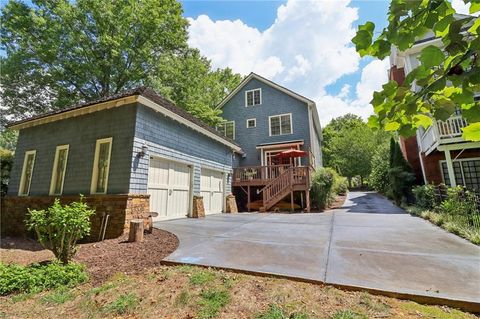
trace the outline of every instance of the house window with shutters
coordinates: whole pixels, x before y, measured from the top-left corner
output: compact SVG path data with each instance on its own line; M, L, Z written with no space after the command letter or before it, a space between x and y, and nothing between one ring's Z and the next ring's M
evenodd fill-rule
M260 105L262 102L261 89L255 89L253 90L249 90L245 92L245 106L249 106Z
M93 170L92 176L91 191L92 194L106 194L107 192L108 181L110 161L112 144L112 138L106 138L97 140L96 145Z
M287 114L284 114L272 116L269 117L269 135L272 136L276 136L283 135L292 134L293 130L292 129L292 123L291 119L292 117L291 113Z
M234 139L235 139L235 122L233 121L228 121L217 125L216 129L223 135L229 138Z

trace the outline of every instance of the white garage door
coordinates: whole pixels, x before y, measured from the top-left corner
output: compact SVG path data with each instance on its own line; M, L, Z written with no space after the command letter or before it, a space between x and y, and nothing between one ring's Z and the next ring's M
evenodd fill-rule
M190 206L191 178L191 169L188 165L157 158L151 158L148 177L148 194L150 194L150 208L152 212L157 212L158 216L153 220L161 220L186 217L189 211Z
M224 189L224 174L218 171L206 169L202 169L201 176L201 185L200 192L203 197L205 212L207 214L211 214L220 213L223 211Z

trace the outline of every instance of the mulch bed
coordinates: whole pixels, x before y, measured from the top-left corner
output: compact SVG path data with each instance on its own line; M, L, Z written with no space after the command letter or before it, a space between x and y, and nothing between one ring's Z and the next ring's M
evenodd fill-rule
M114 274L119 272L127 274L138 274L142 273L147 269L161 265L161 260L177 249L179 242L176 236L164 230L154 229L152 234L145 234L143 243L128 243L128 233L116 239L109 239L101 242L81 244L79 250L74 259L77 262L85 264L89 273L91 282L97 284L104 281ZM49 251L43 249L37 242L30 239L18 238L3 238L1 242L0 257L0 261L6 263L18 263L24 265L53 259L53 254Z

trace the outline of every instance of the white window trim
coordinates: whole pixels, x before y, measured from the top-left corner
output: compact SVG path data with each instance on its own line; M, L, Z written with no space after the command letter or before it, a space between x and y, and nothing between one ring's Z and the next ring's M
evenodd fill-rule
M113 144L113 139L111 136L110 138L98 139L96 142L95 152L94 159L92 174L91 182L91 186L90 193L93 194L106 194L108 189L109 171L111 159L111 152ZM96 191L96 187L98 175L98 164L100 148L100 144L105 142L109 142L110 143L108 159L108 163L106 171L107 171L105 185L106 183L104 192L98 192Z
M64 180L65 178L69 152L69 145L67 144L65 145L60 145L56 147L56 148L53 167L52 172L49 195L62 195L63 193ZM59 154L61 150L66 150L65 168L61 182L60 189L60 193L54 193L55 189L55 187L54 183L57 177L57 169L59 157Z
M31 151L26 151L25 153L22 171L18 193L18 196L28 196L30 191L31 186L31 182L33 175L34 168L36 157L36 150L29 150ZM30 175L30 181L29 179L28 189L26 194L22 193L21 193L26 181L25 182L26 175L25 177L26 169L27 159L29 155L31 155L32 154L34 155L32 167L32 171Z
M259 105L262 105L262 89L260 88L255 88L257 89L246 90L245 93L245 107L251 107ZM254 98L254 93L255 91L259 91L260 93L260 103L258 104L256 104L255 105ZM248 105L247 100L248 102L247 95L248 92L253 92L253 102L254 104L250 105Z
M273 115L268 117L269 132L269 136L278 136L289 135L293 134L293 128L292 117L292 113L285 113L283 114ZM285 115L289 115L290 119L290 133L283 134L281 128L281 120L280 123L280 134L276 135L272 135L271 126L271 118L285 116Z
M251 119L247 119L246 122L246 128L255 128L256 126L256 118L249 118ZM252 120L254 121L254 125L250 127L248 125L249 121L253 121Z
M224 122L223 122L218 125L217 124L217 129L218 131L218 126L223 125L225 125L229 123L233 123L233 138L231 139L235 140L236 132L235 125L235 121L226 121ZM224 136L227 137L226 130L226 126L225 128L225 132Z
M464 158L453 160L452 159L452 164L453 166L453 162L457 162L472 161L480 160L480 157L474 157L472 158ZM443 170L443 163L446 163L446 160L440 160L440 170L443 182L443 184L446 184L445 178ZM463 167L463 165L460 165L460 168L462 176L462 181L465 185L465 177Z

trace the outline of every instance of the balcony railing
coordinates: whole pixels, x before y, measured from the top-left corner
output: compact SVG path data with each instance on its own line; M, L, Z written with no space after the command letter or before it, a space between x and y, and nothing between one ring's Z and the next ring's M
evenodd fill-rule
M460 115L456 115L451 117L445 121L435 121L419 138L419 145L422 152L428 154L434 150L437 146L441 144L461 142L463 141L462 136L462 129L468 125L467 121Z

